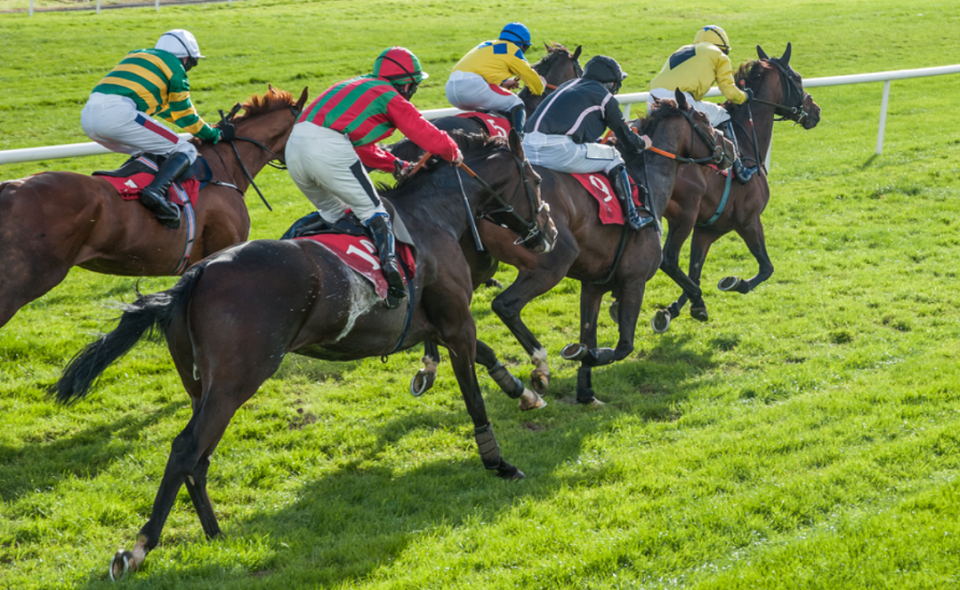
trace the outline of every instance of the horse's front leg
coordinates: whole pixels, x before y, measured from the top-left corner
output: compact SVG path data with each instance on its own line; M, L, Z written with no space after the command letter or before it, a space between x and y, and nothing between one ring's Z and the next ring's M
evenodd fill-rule
M508 369L500 362L492 348L478 340L476 361L487 369L489 375L506 394L513 399L519 399L518 408L523 411L542 408L548 404L540 395L524 387L522 381L510 373Z
M736 291L745 295L773 275L774 269L766 248L763 227L758 215L751 224L737 231L757 261L759 266L758 274L749 280L744 280L734 276L726 277L720 281L718 288L722 291Z
M566 346L561 353L564 358L570 360L581 360L581 366L578 370L578 374L576 398L577 403L595 406L604 405L601 401L596 398L592 386L592 367L600 363L600 355L605 359L608 355L612 359L613 353L612 349L596 350L597 338L597 324L600 306L604 292L589 282L581 281L580 313L580 339L579 343Z
M431 389L435 382L438 366L441 359L437 344L431 341L426 341L424 344L424 355L421 360L424 367L418 371L411 381L410 386L410 391L412 395L419 396Z

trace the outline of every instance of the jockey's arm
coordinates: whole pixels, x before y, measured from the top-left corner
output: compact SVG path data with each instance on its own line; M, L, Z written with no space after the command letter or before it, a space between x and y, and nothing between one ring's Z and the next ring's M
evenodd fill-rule
M220 131L212 127L202 120L198 114L190 99L189 84L186 76L180 77L175 75L171 80L168 95L168 107L162 111L161 117L204 141L215 142L220 139Z
M459 156L459 150L455 142L445 133L423 118L422 114L408 101L398 95L391 99L387 106L387 115L401 133L427 152L438 156L447 161L453 161Z
M536 95L541 95L546 87L543 79L530 65L524 58L513 55L506 60L509 71L519 77L530 91Z
M604 107L604 122L609 129L612 130L616 137L619 145L624 146L629 146L635 151L639 152L646 148L646 142L639 136L630 129L624 120L618 101L611 96Z
M367 168L379 170L390 173L393 173L395 166L395 162L399 159L381 148L376 142L354 148L360 160Z
M733 75L731 61L726 55L718 52L715 64L715 74L718 87L725 98L736 104L743 104L747 99L746 94L736 86L735 80Z

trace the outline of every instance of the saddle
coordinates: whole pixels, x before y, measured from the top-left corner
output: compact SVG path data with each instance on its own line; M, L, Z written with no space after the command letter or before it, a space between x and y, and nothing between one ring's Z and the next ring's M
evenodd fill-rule
M124 200L137 200L142 190L152 181L165 158L157 155L146 154L129 158L119 169L104 171L95 171L91 175L102 177L115 187ZM212 171L203 156L198 156L192 165L172 183L168 192L168 199L175 205L182 205L189 203L196 207L199 191L212 179Z
M585 189L597 200L599 207L599 218L604 225L614 224L622 226L625 222L623 207L615 193L605 173L595 173L577 174L570 174L578 180ZM630 181L634 203L642 215L646 213L650 215L640 199L640 189L632 177Z
M508 137L509 132L512 128L510 121L501 114L482 111L473 111L456 115L456 117L473 119L485 126L488 134L492 137Z
M378 252L371 234L350 210L344 218L332 225L327 223L318 212L314 211L297 220L283 235L280 239L310 240L319 244L341 259L347 266L372 283L377 295L382 299L386 299L388 286L380 268ZM411 237L402 220L389 203L384 202L392 218L396 242L396 255L401 264L405 282L412 280L416 272L416 262L415 249Z

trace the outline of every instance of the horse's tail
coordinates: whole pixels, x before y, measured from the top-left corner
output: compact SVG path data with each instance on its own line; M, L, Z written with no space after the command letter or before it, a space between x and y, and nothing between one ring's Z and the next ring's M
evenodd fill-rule
M125 354L146 334L165 329L173 319L184 313L191 294L202 273L204 265L200 264L190 269L172 289L148 295L140 295L134 303L126 306L117 327L80 351L66 367L56 385L51 388L50 393L56 396L57 401L64 404L72 403L86 396L106 368Z

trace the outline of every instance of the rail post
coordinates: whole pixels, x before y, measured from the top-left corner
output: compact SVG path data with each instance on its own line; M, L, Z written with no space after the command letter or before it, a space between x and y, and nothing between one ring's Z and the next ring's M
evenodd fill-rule
M886 119L887 115L889 94L891 84L891 80L884 80L884 85L882 95L880 118L877 143L876 154L879 155L882 153Z

